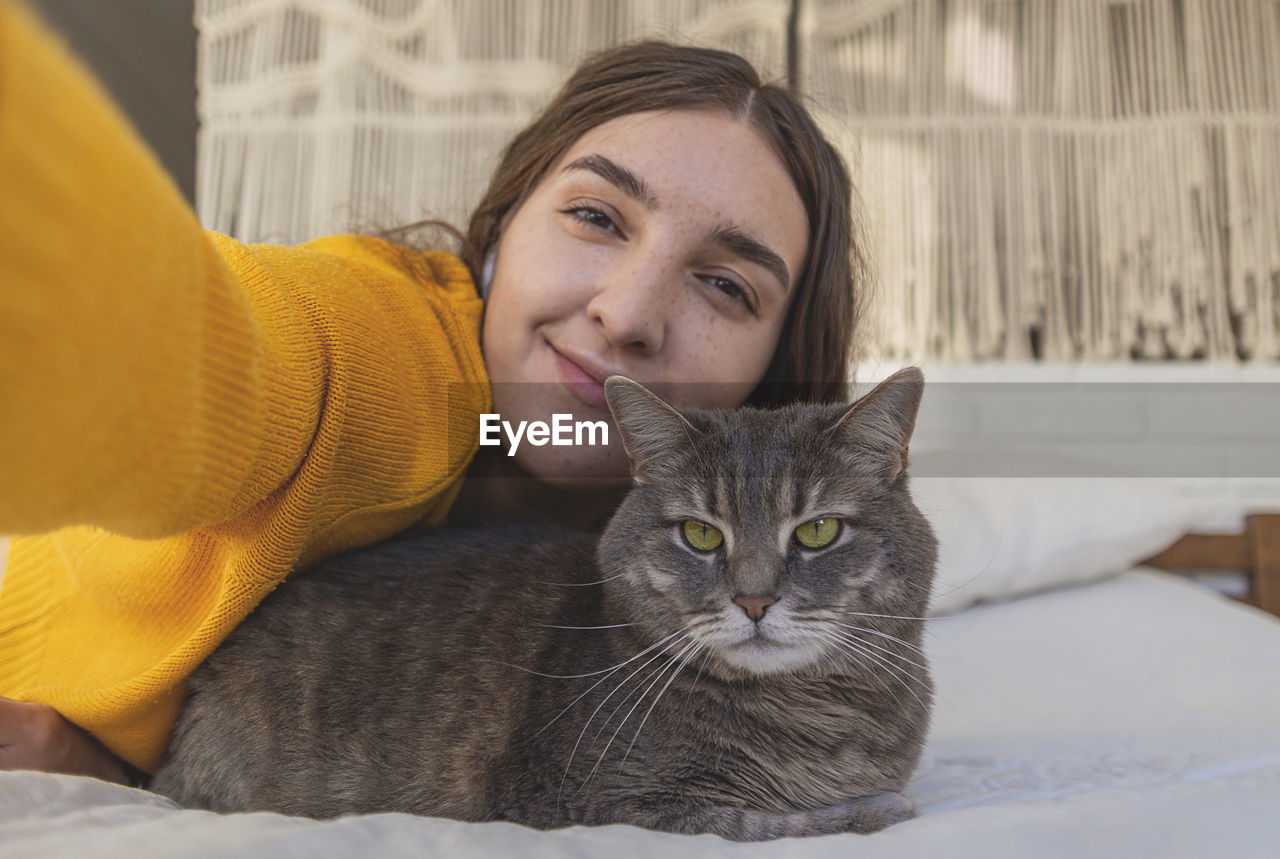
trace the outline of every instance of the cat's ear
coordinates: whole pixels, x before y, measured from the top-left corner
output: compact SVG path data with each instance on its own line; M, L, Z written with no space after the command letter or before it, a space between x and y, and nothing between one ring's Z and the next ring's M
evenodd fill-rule
M689 450L698 431L677 411L641 385L623 376L615 375L605 379L604 387L606 398L630 460L632 477L639 484L649 483L664 467L675 466L681 452Z
M909 443L914 427L923 392L924 382L922 371L915 367L909 367L895 373L849 407L830 430L846 443L855 446L873 457L876 472L887 485L900 478L907 468Z

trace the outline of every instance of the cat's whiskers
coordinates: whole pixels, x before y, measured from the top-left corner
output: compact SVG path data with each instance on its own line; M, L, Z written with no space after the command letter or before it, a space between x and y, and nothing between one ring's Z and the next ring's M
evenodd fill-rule
M890 649L863 639L847 634L856 639L862 645L887 654L892 657L927 671L927 667L908 658ZM855 630L860 630L863 628L841 624L836 624L842 627Z
M700 678L702 673L706 666L706 665L710 658L712 651L708 648L704 657L703 661L700 665L697 675L696 675L690 688L691 690Z
M700 665L698 671L690 685L686 690L686 694L685 703L687 703L688 697L696 685L709 661L713 651L710 646L706 646L704 650L704 656Z
M599 626L575 626L542 624L532 624L533 626L541 628L572 630L596 630L622 628L639 625L636 623L624 623Z
M927 621L931 623L922 631L933 640L941 643L954 651L954 646L944 638L938 635L931 627L934 622L947 620L958 615L927 616L923 617L900 616L869 613L845 607L831 606L826 610L837 613L861 617L886 618L890 619L911 620L923 622Z
M917 677L904 667L890 661L885 657L873 652L874 645L850 633L834 630L832 634L842 641L862 651L870 658L874 659L886 668L892 671L898 676L922 685L927 686L925 681ZM927 667L912 662L910 663L927 671Z
M638 693L645 688L644 684L660 672L671 665L675 658L674 654L666 654L672 657L667 661L660 664L644 677L639 680L602 722L601 726L597 730L592 739L593 744L598 739L618 712Z
M558 587L585 587L603 584L626 575L625 571L598 581L581 583L579 582L556 582L538 581L535 583L549 586Z
M831 624L864 633L876 635L886 639L894 641L903 646L911 649L923 656L928 656L924 648L914 645L902 639L880 631L865 627L843 624L829 618L824 618L816 615L799 617L797 619L808 623ZM955 647L945 640L926 628L924 632L954 651ZM870 641L863 643L871 645Z
M668 636L657 643L649 647L632 657L617 665L608 668L576 675L554 675L537 672L514 664L499 660L485 660L520 670L533 675L550 679L577 679L611 673L655 648L685 631L681 630Z
M564 784L579 746L589 726L606 702L620 689L648 665L665 654L661 649L659 652L644 662L618 684L599 703L591 715L584 724L575 743L567 762L565 771L562 777L558 793L558 800L562 793ZM674 638L678 642L682 642L684 638L690 636L694 624L690 625L674 633L615 667L613 671L617 670L648 652L663 645ZM556 718L563 714L569 708L565 708ZM581 696L568 706L573 706ZM592 688L593 689L600 684L596 683ZM587 692L592 691L588 688ZM584 691L583 695L588 694Z
M617 713L644 683L652 677L652 673L639 681L635 688L624 697L610 714L603 721L601 726L593 737L593 741L598 738L608 724ZM685 631L695 632L701 628L705 628L709 622L705 620L697 620L685 627ZM671 663L666 663L654 671L660 671ZM644 665L648 664L654 660L648 660Z
M699 643L696 638L688 643L675 654L670 654L671 658L661 665L652 673L639 682L636 688L643 690L637 698L635 703L623 718L613 736L616 736L630 716L633 711L638 707L649 690L660 681L662 674L673 665L677 664L684 653L689 652L690 648L696 649ZM608 723L622 706L618 706L610 715L602 729L595 735L597 739ZM631 696L635 690L627 695L626 700L630 700ZM649 682L649 686L644 686L645 682ZM605 750L607 753L608 745Z
M597 740L614 716L637 689L644 689L643 684L652 677L656 677L662 670L673 662L675 657L664 652L652 657L623 680L603 699L585 723L572 751L560 787L561 791L576 752L587 729L605 703L610 698L648 665L661 656L669 656L668 661L661 664L651 673L639 681L606 718L591 740L593 743ZM574 794L579 793L594 774L599 764L599 760Z
M696 639L693 644L693 649L676 668L658 694L646 712L619 765L619 772L625 763L641 732L650 715L674 680L697 654L704 645Z
M858 616L890 619L907 620L921 622L932 620L936 620L937 618L914 616L903 616L871 613L837 606L832 606L827 610L843 614L850 614Z
M831 631L824 631L819 634L831 646L855 662L861 662L859 655L843 646ZM901 709L903 704L894 691L892 687L881 678L878 673L873 672L869 675L881 689L885 690L894 700ZM828 653L824 655L828 660L841 669L847 670L847 666L844 665L832 655Z
M925 650L898 637L889 634L865 627L840 623L836 621L832 620L828 622L840 627L874 635L893 641L903 646L915 651L923 656L926 655Z
M637 699L634 705L627 712L610 738L595 764L578 790L579 793L594 776L612 744L631 716L642 702L644 697L657 683L667 668L676 663L690 649L696 649L699 643L696 639L687 644L656 672L653 679ZM676 671L672 676L678 673L679 667L678 665Z
M871 634L896 642L926 656L925 650L898 637L866 627L843 624L822 612L814 612L806 615L798 614L794 616L797 623L803 625L825 625L830 624Z
M850 647L886 669L890 676L894 677L921 705L927 709L927 705L916 693L907 680L927 685L918 678L864 647L864 643L844 633L833 631L832 635L839 639L845 646Z
M535 732L534 736L537 736L554 724L559 717L568 712L573 708L573 704L579 703L580 701L588 696L595 687L600 685L629 662L634 662L645 654L656 648L659 648L668 641L681 634L679 630L654 644L651 644L643 650L624 662L620 662L611 668L608 668L608 673L601 677L588 687L588 689L571 701L566 708L562 709L547 725L542 726ZM654 660L650 659L644 664L648 664ZM588 678L591 675L580 675ZM686 630L691 627L685 627Z

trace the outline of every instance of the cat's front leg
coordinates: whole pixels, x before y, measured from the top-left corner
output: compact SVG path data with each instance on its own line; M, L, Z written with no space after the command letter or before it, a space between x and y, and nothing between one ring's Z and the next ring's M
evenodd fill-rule
M734 841L760 841L786 837L804 837L848 832L868 834L917 816L914 803L904 795L893 791L850 799L831 806L811 810L780 813L724 806L678 807L649 805L642 800L627 802L625 808L615 808L609 819L596 822L627 823L648 828L687 834L713 833Z

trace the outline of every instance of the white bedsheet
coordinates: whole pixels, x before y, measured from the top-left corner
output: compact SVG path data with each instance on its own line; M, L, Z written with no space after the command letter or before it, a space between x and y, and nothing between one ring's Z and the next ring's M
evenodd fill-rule
M976 608L931 622L928 643L939 694L934 723L924 759L908 790L921 807L921 817L872 836L847 835L750 845L733 844L712 836L676 836L620 826L539 832L508 824L469 824L399 815L377 815L318 822L261 814L224 816L176 809L159 797L82 778L29 773L0 773L0 856L263 856L374 855L688 857L746 856L798 857L1080 856L1195 857L1280 856L1280 621L1167 575L1139 570L1101 582Z

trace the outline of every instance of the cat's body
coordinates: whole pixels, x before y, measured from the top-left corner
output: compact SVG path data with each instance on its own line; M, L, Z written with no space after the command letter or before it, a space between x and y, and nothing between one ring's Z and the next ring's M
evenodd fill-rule
M651 422L630 425L619 415L639 481L600 540L549 526L511 524L423 533L328 561L270 596L190 680L187 702L153 788L188 805L219 810L266 809L318 817L392 810L470 820L507 820L545 828L577 823L620 823L746 839L878 829L912 815L900 793L917 761L927 728L930 685L920 642L936 548L926 523L909 499L900 464L885 472L883 450L841 458L850 471L832 480L831 462L804 464L804 420L827 427L842 409L812 406L790 413L690 414L707 445L679 464L644 437L666 419L640 400L621 404ZM777 540L814 512L843 519L837 537L818 549ZM722 545L701 550L706 535L681 530L686 521L721 523ZM735 478L696 477L697 461ZM755 465L734 475L737 458L755 456ZM801 421L793 434L774 422Z

